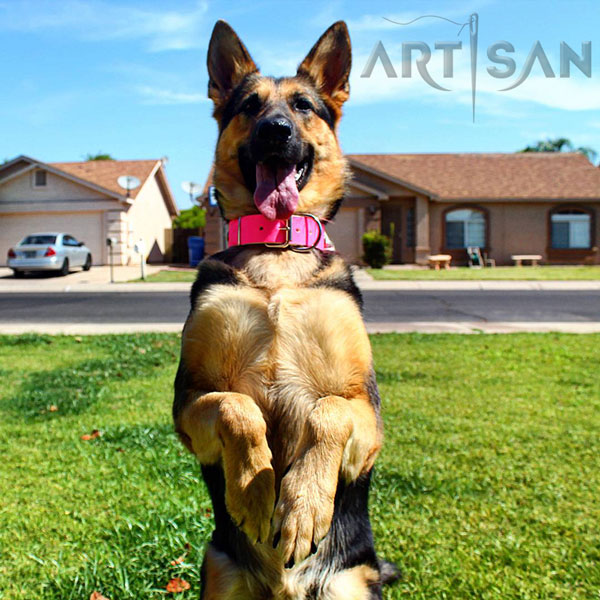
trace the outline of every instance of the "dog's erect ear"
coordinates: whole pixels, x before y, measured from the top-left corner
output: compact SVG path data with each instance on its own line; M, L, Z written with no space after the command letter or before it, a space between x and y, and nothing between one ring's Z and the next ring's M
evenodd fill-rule
M298 68L298 75L306 75L310 77L322 93L330 98L339 111L342 104L349 98L349 78L351 67L351 45L348 30L344 21L338 21L331 26L320 38Z
M209 78L208 94L217 107L222 104L231 92L242 80L245 76L258 70L248 51L235 32L226 21L218 20L213 30L208 50L207 63Z

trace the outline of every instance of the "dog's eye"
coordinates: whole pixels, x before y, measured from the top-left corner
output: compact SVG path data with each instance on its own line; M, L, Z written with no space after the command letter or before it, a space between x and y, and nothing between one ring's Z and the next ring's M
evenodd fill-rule
M260 99L257 93L254 93L246 99L243 103L241 107L241 112L242 112L249 116L255 116L259 111L261 107Z
M293 102L293 106L296 110L305 112L313 110L312 104L307 98L303 97L296 97Z

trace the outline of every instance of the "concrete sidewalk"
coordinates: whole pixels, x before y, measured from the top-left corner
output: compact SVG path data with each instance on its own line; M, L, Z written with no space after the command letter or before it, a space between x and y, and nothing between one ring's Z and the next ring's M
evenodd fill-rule
M566 322L465 322L414 322L403 323L366 322L366 329L369 334L385 333L474 334L544 333L552 332L582 334L600 333L600 322L588 323ZM98 335L146 332L181 333L184 323L157 323L108 323L104 324L68 323L45 323L23 324L0 323L0 335L18 335L28 333L56 335Z
M188 282L156 283L125 283L140 278L140 266L115 267L114 272L115 284L110 284L110 270L108 266L93 267L89 272L76 271L65 277L58 277L51 275L34 276L23 279L15 279L10 269L0 267L0 293L97 292L126 292L189 291L192 284ZM600 290L600 280L588 281L418 281L411 280L393 281L374 280L365 270L355 269L354 274L357 285L363 290L398 291L409 290L432 291L471 291L484 290L495 291L508 290L557 291ZM147 265L147 275L167 269L167 265Z

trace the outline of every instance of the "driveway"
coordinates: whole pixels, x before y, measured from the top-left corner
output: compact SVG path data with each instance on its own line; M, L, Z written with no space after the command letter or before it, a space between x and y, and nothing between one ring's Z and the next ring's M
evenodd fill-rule
M31 274L22 279L16 279L13 275L12 270L4 267L0 267L0 292L10 292L19 291L26 292L39 290L48 291L59 291L70 290L74 288L89 289L93 287L110 285L111 278L109 266L96 266L86 272L79 269L72 270L70 274L64 277L60 277L51 272ZM114 267L114 281L123 282L139 279L141 275L140 266L122 266ZM146 274L156 273L166 267L163 265L146 265Z

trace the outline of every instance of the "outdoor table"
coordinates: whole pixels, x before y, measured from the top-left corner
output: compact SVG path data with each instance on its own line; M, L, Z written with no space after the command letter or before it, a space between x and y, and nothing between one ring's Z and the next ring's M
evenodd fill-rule
M511 258L514 262L516 266L522 266L523 261L530 261L532 266L537 266L539 261L542 259L542 255L512 255Z
M441 270L439 268L450 269L451 255L443 254L439 254L435 255L428 255L428 262L430 269Z

